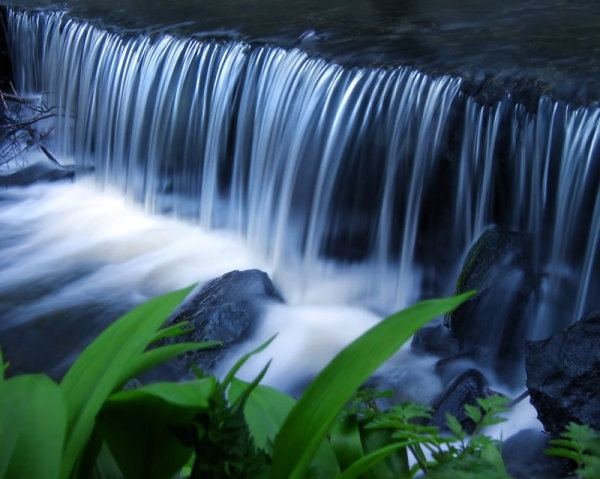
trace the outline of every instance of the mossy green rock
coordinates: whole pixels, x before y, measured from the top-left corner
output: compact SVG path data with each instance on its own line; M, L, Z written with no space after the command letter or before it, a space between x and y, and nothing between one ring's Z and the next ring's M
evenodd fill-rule
M450 330L452 336L462 342L466 350L478 350L494 361L498 358L521 359L530 316L529 310L536 288L536 281L528 235L520 232L509 231L494 227L485 231L473 245L467 255L457 281L456 293L474 290L478 293L473 299L446 316L444 323Z
M527 234L514 231L507 231L494 227L485 231L473 245L467 255L457 281L456 293L460 293L474 289L480 291L493 285L498 272L497 266L509 263L519 269L525 274L527 282L526 288L532 287L534 279L533 268L530 260L529 247L528 243L529 239Z

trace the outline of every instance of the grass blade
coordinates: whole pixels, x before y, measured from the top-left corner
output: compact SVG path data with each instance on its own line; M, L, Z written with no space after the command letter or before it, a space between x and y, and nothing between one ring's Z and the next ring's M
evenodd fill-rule
M239 370L247 361L251 357L263 351L270 345L277 335L274 335L265 342L252 351L242 356L234 365L223 380L222 383L223 388L227 388L231 382L235 375Z
M401 442L399 443L394 443L379 449L362 457L347 468L336 478L338 479L355 479L362 476L386 458L396 451L407 447L411 442ZM399 479L403 476L394 476Z
M120 318L112 324L91 344L84 350L66 374L60 385L67 404L67 436L64 453L61 477L66 478L70 475L93 430L96 416L108 396L130 378L133 373L140 373L140 360L144 351L155 336L156 332L174 310L188 294L191 288L170 293L146 302Z
M453 310L474 294L466 293L450 298L424 301L397 313L383 320L345 348L328 364L314 380L288 415L274 442L273 453L272 478L300 479L304 477L311 460L343 406L350 400L356 389L362 385L378 367L393 355L403 343L422 326L434 318Z
M130 371L129 376L133 377L137 376L150 369L178 356L185 354L192 351L196 351L208 349L221 345L221 342L216 341L212 342L205 342L199 343L189 342L170 344L146 351L138 360L135 368Z
M338 421L333 424L330 433L330 442L333 448L340 466L342 470L354 463L365 455L359 426L356 417L349 417L342 421Z

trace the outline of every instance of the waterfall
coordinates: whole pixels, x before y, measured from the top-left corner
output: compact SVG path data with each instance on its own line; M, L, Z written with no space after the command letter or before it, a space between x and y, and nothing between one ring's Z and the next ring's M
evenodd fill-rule
M144 205L148 212L168 214L201 224L202 228L232 230L276 269L293 266L307 282L330 262L364 266L365 295L387 312L423 295L451 293L464 250L491 224L530 233L535 243L535 264L544 280L546 297L558 296L567 305L535 330L537 335L567 324L598 303L593 292L599 285L597 245L600 234L600 174L598 154L600 108L596 105L576 107L543 95L532 109L508 96L493 104L484 104L462 92L463 80L450 76L432 76L409 67L346 67L294 49L240 42L207 41L164 35L125 35L72 19L60 12L31 13L8 10L8 32L19 92L44 92L47 104L54 105L58 114L54 148L74 159L81 172L93 167L96 181Z

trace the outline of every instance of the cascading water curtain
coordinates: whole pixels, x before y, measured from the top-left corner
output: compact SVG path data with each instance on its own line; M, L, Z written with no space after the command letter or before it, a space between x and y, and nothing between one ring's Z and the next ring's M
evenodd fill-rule
M47 92L48 102L57 108L56 148L73 157L80 166L92 166L100 184L118 188L154 212L169 211L210 228L225 228L235 231L279 268L294 263L307 278L329 261L364 266L363 279L384 310L391 310L422 294L452 293L453 281L465 249L491 224L531 233L537 246L535 261L541 275L565 279L577 293L558 322L567 324L593 304L592 288L599 286L596 249L600 230L598 143L600 109L595 106L575 108L543 96L533 112L509 98L486 106L461 93L462 80L448 76L432 77L410 68L348 68L298 51L238 42L199 41L168 36L126 36L70 19L62 12L30 13L9 9L8 26L19 89ZM547 283L547 295L556 294L557 287Z

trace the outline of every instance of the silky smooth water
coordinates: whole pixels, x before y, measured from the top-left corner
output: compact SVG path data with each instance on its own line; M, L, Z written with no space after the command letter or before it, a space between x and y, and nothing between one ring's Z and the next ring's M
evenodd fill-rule
M104 323L94 318L114 316L147 297L193 282L203 282L234 269L257 267L268 272L291 306L269 309L259 339L280 328L283 333L271 379L289 386L288 368L297 363L296 378L308 377L337 349L382 316L423 297L451 294L467 247L490 225L529 233L535 246L533 259L540 281L526 335L530 338L543 337L566 326L597 305L600 199L598 153L600 108L594 103L579 105L542 94L529 103L507 93L488 102L470 93L466 77L426 73L409 65L351 65L308 53L309 49L207 34L193 37L159 31L121 30L75 19L61 11L26 12L18 9L8 11L8 33L18 90L39 95L58 112L51 149L61 161L75 164L78 178L75 184L41 185L7 191L1 205L5 223L3 244L6 269L1 293L4 321L1 334L16 346L35 329L43 339L13 353L25 358L55 334L56 357L26 367L64 368L74 351ZM57 332L71 331L67 341Z
M156 295L196 283L201 284L232 270L258 268L272 273L267 264L231 234L207 231L194 225L163 217L150 216L114 191L99 191L92 181L84 180L75 183L43 184L5 190L0 197L0 244L2 248L0 291L1 309L0 337L5 355L11 359L11 370L43 370L59 376L80 348L113 319L135 305ZM264 341L277 332L282 333L269 350L256 359L255 367L260 370L270 358L277 357L266 379L268 383L292 390L316 373L334 353L378 320L379 316L362 308L345 305L352 295L353 279L358 273L343 274L325 281L315 278L305 292L306 299L300 303L292 301L299 287L292 276L279 278L278 288L289 303L270 307L253 341ZM249 345L245 344L232 354L232 360L247 352ZM246 374L249 379L256 370L252 366ZM43 161L43 158L30 157L28 161ZM292 365L297 372L290 375Z

